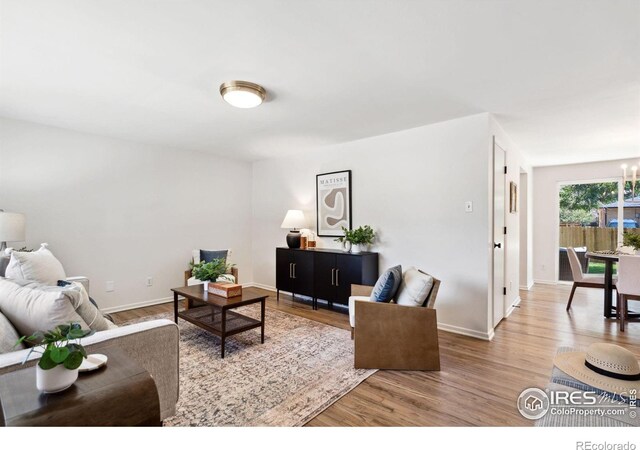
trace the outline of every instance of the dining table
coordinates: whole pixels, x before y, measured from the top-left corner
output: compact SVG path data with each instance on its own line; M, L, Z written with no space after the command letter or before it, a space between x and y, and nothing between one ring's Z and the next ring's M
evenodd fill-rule
M605 263L604 276L604 315L606 318L617 317L616 308L613 304L613 292L614 288L613 279L613 264L619 261L619 256L616 252L608 251L590 251L585 254L587 259L591 259L601 261ZM639 317L640 314L629 312L629 317Z

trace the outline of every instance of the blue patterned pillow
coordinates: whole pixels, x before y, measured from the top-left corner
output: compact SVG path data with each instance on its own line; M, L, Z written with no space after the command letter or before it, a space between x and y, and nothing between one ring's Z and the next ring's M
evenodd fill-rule
M200 260L207 263L212 261L215 259L222 259L226 261L228 253L228 250L220 250L216 251L206 250L200 250Z
M371 296L371 300L377 302L390 302L396 294L402 279L402 267L399 265L386 270L378 279L373 289Z

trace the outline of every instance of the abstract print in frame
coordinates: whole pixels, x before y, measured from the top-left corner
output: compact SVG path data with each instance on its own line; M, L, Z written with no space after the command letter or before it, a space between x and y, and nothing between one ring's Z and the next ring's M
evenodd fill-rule
M351 170L341 171L316 175L317 232L318 236L332 237L345 235L340 227L351 229L352 225L351 210Z

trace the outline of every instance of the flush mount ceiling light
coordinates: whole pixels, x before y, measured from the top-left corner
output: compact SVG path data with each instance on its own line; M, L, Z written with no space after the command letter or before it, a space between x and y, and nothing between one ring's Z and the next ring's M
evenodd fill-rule
M245 81L234 80L220 84L220 94L226 102L235 107L242 108L252 108L260 105L265 100L266 92L264 88L257 84Z

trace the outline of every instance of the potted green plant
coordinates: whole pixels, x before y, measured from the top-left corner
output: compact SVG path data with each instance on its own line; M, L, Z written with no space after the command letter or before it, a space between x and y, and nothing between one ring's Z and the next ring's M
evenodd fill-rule
M623 237L623 246L631 247L635 250L636 254L640 254L640 233L636 233L625 231Z
M233 265L234 264L227 264L225 259L221 258L215 259L209 262L202 261L196 264L192 263L190 264L193 276L204 283L203 287L205 292L207 291L209 282L215 282L223 275L229 272Z
M352 245L350 251L353 253L359 253L367 250L370 245L375 241L375 233L369 225L365 225L353 230L349 230L342 226L342 228L345 235L336 239L336 241L344 243L348 242Z
M36 332L30 336L22 336L15 345L24 342L34 345L22 364L27 361L32 352L42 353L36 368L36 381L37 389L46 393L60 392L68 388L77 380L79 367L87 356L86 349L80 344L80 339L93 334L94 330L83 330L78 322L56 326L53 330Z
M351 239L353 235L353 231L346 228L345 226L341 227L344 234L344 236L339 237L333 240L336 242L338 242L342 244L345 251L350 251L351 249Z

